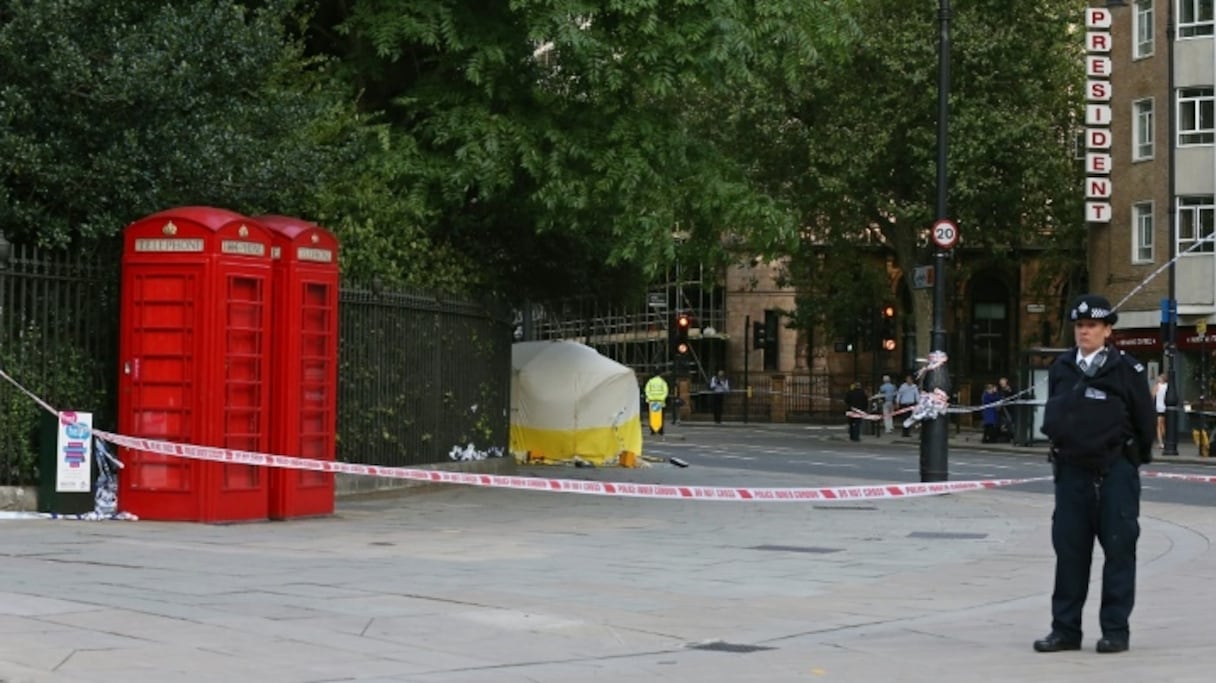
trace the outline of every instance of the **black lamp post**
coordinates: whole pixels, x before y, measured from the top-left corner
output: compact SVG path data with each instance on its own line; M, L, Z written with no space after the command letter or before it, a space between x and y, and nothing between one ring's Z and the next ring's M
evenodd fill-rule
M947 166L948 154L950 70L950 41L949 26L951 15L949 0L939 0L939 50L936 214L939 221L948 219L948 181ZM944 414L923 423L920 446L920 474L922 483L948 480L948 423ZM944 323L947 249L935 247L932 327L929 358L936 351L946 352L947 341ZM949 394L949 379L946 367L943 363L928 373L925 389L930 392L939 389Z
M1176 277L1175 259L1177 254L1177 214L1175 156L1177 137L1177 97L1175 87L1174 49L1175 45L1174 2L1167 2L1167 20L1166 26L1167 46L1167 74L1169 131L1167 163L1168 207L1168 299L1166 311L1164 347L1167 377L1165 429L1163 455L1178 455L1179 400L1177 364L1177 322Z

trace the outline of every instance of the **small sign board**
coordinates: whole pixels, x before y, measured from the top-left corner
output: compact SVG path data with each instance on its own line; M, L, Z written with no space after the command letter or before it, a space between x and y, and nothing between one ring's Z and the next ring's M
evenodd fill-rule
M56 454L57 467L55 492L91 492L92 430L92 414L80 412L59 412Z
M1047 310L1044 304L1036 303L1027 303L1026 306L1026 311L1029 313L1043 313Z
M913 288L918 289L925 289L933 287L934 281L934 266L918 266L913 269Z
M665 293L657 292L652 292L647 294L648 308L663 309L667 308L667 298Z

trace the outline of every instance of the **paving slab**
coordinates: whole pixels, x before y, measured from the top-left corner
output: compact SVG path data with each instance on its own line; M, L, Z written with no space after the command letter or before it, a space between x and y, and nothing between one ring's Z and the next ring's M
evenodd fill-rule
M440 486L367 499L342 499L333 518L217 526L151 522L89 522L11 519L0 522L0 681L384 681L433 683L496 681L1009 681L1210 680L1216 655L1210 654L1211 604L1216 604L1216 518L1211 507L1147 503L1143 505L1139 592L1130 653L1096 655L1097 604L1086 606L1086 650L1045 656L1031 651L1031 642L1049 629L1051 496L1010 489L845 505L647 500ZM784 485L780 476L713 468L654 468L645 471L595 470L577 476L698 485ZM857 483L839 478L821 485Z

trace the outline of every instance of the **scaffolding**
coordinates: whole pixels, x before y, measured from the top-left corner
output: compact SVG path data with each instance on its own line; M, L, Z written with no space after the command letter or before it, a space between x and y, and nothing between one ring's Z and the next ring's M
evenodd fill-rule
M606 306L589 297L570 298L557 307L534 310L530 333L523 329L521 337L540 340L565 339L578 341L594 348L603 355L631 368L641 377L669 371L679 371L671 347L673 321L678 313L688 313L695 323L689 333L690 351L688 371L695 377L706 378L708 366L720 367L727 337L725 333L724 289L716 276L699 266L695 278L688 279L678 268L672 278L651 285L641 300L615 306Z

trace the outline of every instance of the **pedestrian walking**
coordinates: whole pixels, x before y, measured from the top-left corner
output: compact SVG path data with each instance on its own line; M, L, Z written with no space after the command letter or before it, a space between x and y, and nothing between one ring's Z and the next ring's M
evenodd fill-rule
M1164 450L1164 438L1166 430L1166 413L1167 409L1166 400L1166 395L1168 391L1168 379L1166 374L1162 373L1158 377L1151 391L1155 403L1157 447Z
M897 390L896 397L896 401L900 410L908 409L908 413L917 404L919 397L919 390L914 380L913 376L909 374ZM909 426L902 426L902 436L907 437L911 435ZM905 420L907 419L907 413L902 413Z
M721 424L725 399L730 390L729 380L727 379L726 374L723 370L719 370L710 382L712 409L715 423Z
M998 404L1001 399L1001 395L996 385L990 383L986 385L981 398L982 409L983 443L992 443L998 440L1000 428L1000 419L998 414L1000 409Z
M1014 441L1015 425L1010 403L1016 395L1016 391L1009 381L1007 377L1000 377L996 388L1002 403L999 411L998 440Z
M889 375L883 375L881 385L877 388L882 400L882 408L884 431L887 435L893 433L893 415L897 388L892 382Z
M1077 300L1068 315L1074 323L1075 346L1054 360L1048 371L1048 394L1041 431L1049 437L1056 493L1051 536L1056 558L1050 634L1034 643L1036 652L1052 652L1080 649L1082 641L1082 613L1088 590L1095 536L1104 552L1099 623L1102 633L1095 649L1101 654L1127 651L1130 641L1129 618L1134 605L1140 486L1139 465L1151 461L1154 431L1154 411L1144 366L1111 344L1112 330L1118 316L1105 297L1088 294Z
M856 442L861 440L863 418L860 416L865 414L868 400L868 396L863 390L860 383L853 382L845 396L845 403L850 410L848 415L849 439Z

